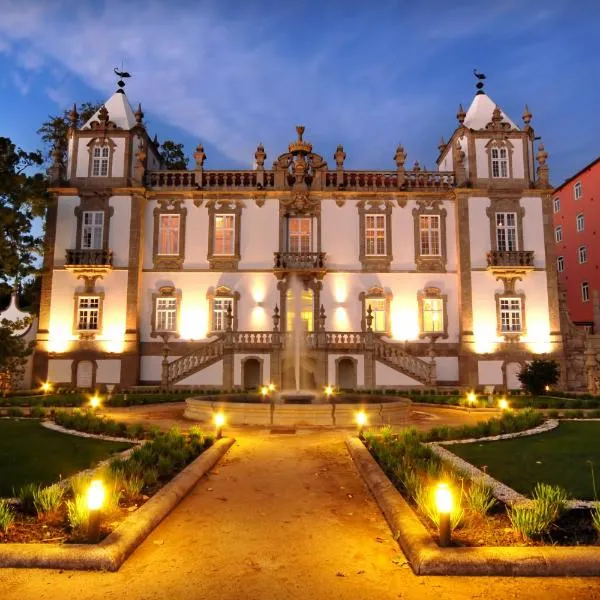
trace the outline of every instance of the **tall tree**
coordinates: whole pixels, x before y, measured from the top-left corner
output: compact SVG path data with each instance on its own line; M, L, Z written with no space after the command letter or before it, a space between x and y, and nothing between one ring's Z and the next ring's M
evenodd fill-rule
M65 109L62 115L58 115L54 116L50 115L37 131L44 143L44 153L46 159L50 159L53 148L57 146L61 148L66 155L68 129L70 124L69 115L71 109ZM94 114L102 105L102 103L98 103L84 102L77 107L78 116L77 127L81 128Z
M187 169L189 160L184 153L183 144L178 144L170 140L166 140L160 147L160 154L162 162L165 168L169 170L183 170Z

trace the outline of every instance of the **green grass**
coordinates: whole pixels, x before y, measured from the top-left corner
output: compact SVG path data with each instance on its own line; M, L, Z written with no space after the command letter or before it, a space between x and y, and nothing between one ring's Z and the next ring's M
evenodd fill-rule
M115 453L127 449L131 445L124 443L105 442L67 435L45 429L37 420L26 420L18 421L2 419L0 423L0 497L13 496L13 491L28 483L50 484L89 467Z
M547 433L534 436L494 442L481 442L448 446L449 450L479 468L487 464L487 473L523 494L529 496L538 482L559 485L565 488L571 497L586 500L594 500L591 472L589 461L593 462L597 486L600 486L600 445L598 441L600 434L600 422L562 422L558 428Z

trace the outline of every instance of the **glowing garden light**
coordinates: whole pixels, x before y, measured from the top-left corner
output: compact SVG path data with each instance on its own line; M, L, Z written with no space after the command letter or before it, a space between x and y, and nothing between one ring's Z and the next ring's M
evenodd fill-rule
M469 392L467 395L467 400L469 404L471 406L475 404L477 399L476 394L472 392Z
M324 391L327 398L328 399L330 399L333 394L333 387L329 385L327 386L325 386Z
M99 541L100 533L100 521L101 511L105 498L105 491L104 486L101 480L93 480L90 485L87 492L87 504L89 512L88 529L88 540L93 543L97 543Z
M222 433L223 427L225 423L225 415L221 412L215 414L213 419L216 430L216 438L219 439L222 437Z
M93 409L98 409L100 406L100 397L96 394L90 398L90 407Z
M499 408L502 410L508 410L509 408L509 404L506 398L501 398L498 403Z
M274 383L270 383L268 387L269 392L273 393L276 389L276 387Z
M45 393L43 394L48 394L52 389L52 385L50 382L46 381L47 382L43 382L41 386L41 390Z
M445 547L449 545L451 538L450 517L453 507L453 495L447 483L439 483L435 490L435 502L439 517L439 542L440 546Z
M366 424L368 420L367 415L365 411L361 410L356 413L355 418L358 430L358 437L362 439L363 437L363 431Z

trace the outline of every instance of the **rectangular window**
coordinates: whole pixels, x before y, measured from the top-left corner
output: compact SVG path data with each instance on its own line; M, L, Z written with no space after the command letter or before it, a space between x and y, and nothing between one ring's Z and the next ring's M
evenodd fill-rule
M577 200L581 199L582 195L582 186L581 182L577 182L574 186L574 199Z
M180 215L160 214L159 219L158 246L158 255L179 255L180 249Z
M213 331L226 331L227 320L226 318L229 307L231 308L231 312L233 317L233 308L234 310L233 298L222 298L216 297L213 301L213 316L212 314Z
M558 256L557 259L557 271L559 272L563 272L564 270L564 257L562 256Z
M576 228L578 232L580 232L584 230L585 222L584 215L582 214L578 214L576 218Z
M440 233L440 215L421 215L419 220L420 242L420 252L421 256L440 256L441 252Z
M590 298L589 291L589 286L588 282L582 282L581 287L581 291L582 301L585 302L589 301L589 296Z
M558 243L562 241L562 225L561 227L560 225L555 228L555 242Z
M557 197L553 199L553 211L554 213L558 213L560 210L560 198Z
M108 146L95 146L93 150L92 169L92 176L97 177L104 177L108 176L109 149Z
M423 298L423 303L422 307L423 313L423 329L422 333L440 333L444 331L443 312L443 299L439 298Z
M517 214L512 212L510 213L496 213L496 235L497 251L514 251L518 250L517 243Z
M81 249L103 249L104 212L100 211L84 211L82 217L82 230Z
M100 298L91 296L80 296L78 299L78 323L77 328L81 331L98 331L99 321Z
M155 330L165 332L176 332L177 322L177 298L156 298L156 315Z
M375 214L377 215L365 215L365 241L366 245L365 252L366 256L382 256L386 255L386 215Z
M311 252L312 248L311 241L311 231L312 219L304 217L300 218L293 217L288 219L288 251L292 253L304 253Z
M365 304L368 316L368 309L371 308L371 315L373 318L371 325L373 332L385 333L387 331L386 324L386 298L365 298Z
M491 148L491 156L492 178L508 178L508 156L506 148Z
M520 298L500 298L500 309L501 331L505 333L516 332L520 332L522 320L521 315L521 302Z
M578 260L580 264L586 263L587 261L587 248L584 244L584 246L580 246L578 249Z
M229 256L235 254L235 215L226 214L222 215L216 214L215 219L214 255L225 255Z

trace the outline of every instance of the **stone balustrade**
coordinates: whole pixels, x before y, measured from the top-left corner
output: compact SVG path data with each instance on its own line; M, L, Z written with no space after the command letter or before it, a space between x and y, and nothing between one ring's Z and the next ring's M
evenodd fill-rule
M113 257L112 250L98 249L67 249L66 251L65 266L72 266L82 267L91 266L100 266L105 267L112 266L112 261Z
M487 253L487 262L488 268L507 267L534 267L534 251L526 251L522 250L514 251L502 251L496 250Z
M274 269L291 270L300 270L325 269L326 253L320 252L276 252L274 255Z

